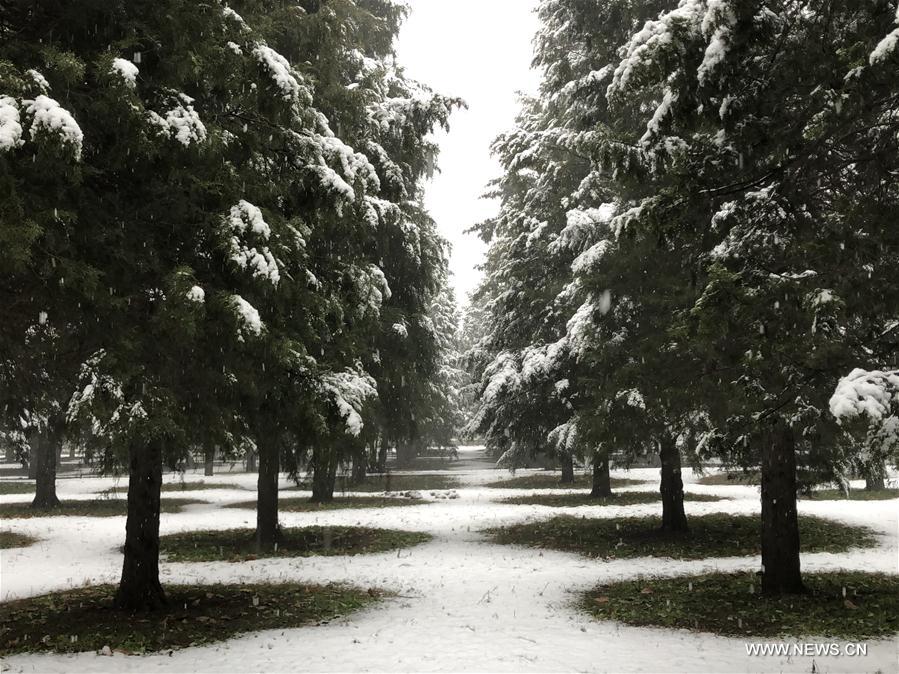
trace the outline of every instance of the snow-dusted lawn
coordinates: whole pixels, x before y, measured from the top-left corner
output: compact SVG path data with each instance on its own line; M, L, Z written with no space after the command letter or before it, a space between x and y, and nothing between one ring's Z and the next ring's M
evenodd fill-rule
M421 495L433 503L408 507L281 514L284 525L355 524L425 531L435 535L433 542L398 552L350 557L271 559L242 563L162 564L163 583L198 583L285 580L325 583L334 581L390 589L402 595L332 625L251 634L213 645L142 657L85 655L26 655L9 657L3 667L26 672L115 672L476 671L811 672L812 658L747 657L743 639L599 622L573 608L577 594L603 581L631 578L641 574L676 575L715 570L755 570L760 565L756 558L733 558L680 561L645 558L605 562L568 554L484 543L479 529L566 513L605 517L658 513L660 505L561 508L497 504L495 500L528 491L479 487L499 477L494 469L464 468L452 472L463 481L456 500L436 499L427 492ZM4 528L41 537L41 542L27 549L0 551L0 598L6 600L86 584L118 581L121 559L117 551L124 538L124 517L94 518L59 517L4 521ZM881 534L881 547L842 554L818 553L803 556L803 568L808 571L846 569L897 573L897 524L899 500L885 501L800 501L799 511L870 527ZM202 528L253 527L253 515L248 511L220 508L220 504L246 500L256 475L222 473L206 481L234 483L235 489L194 492L210 504L187 506L183 513L162 516L162 534ZM867 657L815 657L817 671L896 672L897 640L870 642ZM693 476L686 476L687 490L726 496L731 500L686 504L688 515L712 512L752 513L759 510L757 487L695 485ZM61 479L59 492L62 498L87 497L114 484L109 478ZM614 475L647 480L645 484L628 488L639 491L657 487L657 469L641 469ZM0 496L0 503L28 500L28 495ZM827 641L810 637L800 641Z

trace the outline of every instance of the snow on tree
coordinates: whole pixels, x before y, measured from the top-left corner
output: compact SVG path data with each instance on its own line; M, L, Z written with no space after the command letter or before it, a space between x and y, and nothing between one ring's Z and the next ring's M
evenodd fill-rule
M357 49L349 53L347 90L365 102L365 112L351 138L372 164L380 191L365 196L365 217L382 263L383 276L378 278L390 292L372 295L379 308L380 327L371 334L368 356L362 359L378 383L378 399L368 408L369 423L352 455L354 479L362 480L369 463L384 468L388 446L396 446L400 462L409 462L420 448L435 440L428 429L451 392L442 367L451 347L443 330L455 331L455 326L434 323L433 309L448 287L448 247L423 205L423 182L434 170L437 152L431 131L447 127L450 114L462 102L435 93L404 75L385 55L384 47L390 47L401 13L386 22L392 32L370 33L382 51ZM341 121L341 129L350 125Z
M563 396L555 395L554 383L567 377L570 364L564 344L554 347L564 336L565 308L555 301L570 277L571 254L551 247L566 221L563 201L574 190L587 169L577 155L560 145L559 121L536 100L524 101L516 129L495 141L494 150L506 171L493 188L501 203L499 216L478 226L479 235L489 244L485 279L472 301L486 306L486 331L468 358L474 380L480 382L479 408L468 426L470 432L483 434L487 445L503 464L515 468L542 451L557 455L568 468L575 457L567 452L557 452L548 442L548 433L571 415L570 402ZM552 349L551 361L536 365ZM569 468L565 479L574 479Z
M839 420L850 420L860 417L865 417L872 422L882 424L896 412L896 405L899 401L899 371L868 371L858 368L840 380L829 402L830 412Z
M861 442L861 451L856 451L853 457L868 481L867 488L884 488L885 464L899 465L899 370L890 371L878 370L868 371L857 367L848 375L840 379L829 402L829 409L849 438L849 442Z
M3 96L0 100L0 151L8 151L17 147L23 144L23 128L21 124L21 118L18 101L8 96Z
M58 504L55 487L57 449L66 436L65 408L79 364L80 339L72 334L73 322L80 319L83 283L91 283L92 269L71 256L72 241L66 233L76 221L73 214L57 197L79 181L84 133L71 109L50 96L55 90L41 71L8 63L0 56L4 67L0 82L0 191L0 264L3 270L2 298L8 310L0 330L0 427L11 440L18 458L29 465L29 474L36 479L35 507L53 507ZM53 82L64 90L79 76L79 64L68 56L52 54L39 64L43 72L49 65L63 69Z
M503 200L499 217L479 227L483 237L491 243L487 266L488 276L479 294L487 303L492 324L478 348L483 392L496 394L498 376L514 362L534 357L526 351L535 346L552 355L552 366L539 368L523 379L529 382L513 388L508 378L508 393L482 396L480 410L471 427L486 433L487 446L494 446L512 463L540 449L554 448L566 467L572 456L593 458L598 493L608 493L609 454L619 448L587 421L603 411L602 394L592 396L603 373L595 372L585 351L595 332L593 318L611 309L611 295L606 288L585 292L578 277L596 268L611 251L610 226L617 209L615 192L597 168L604 136L602 122L608 118L602 83L609 77L618 47L640 20L640 12L650 15L658 3L648 3L635 14L622 13L615 2L579 3L556 0L540 3L539 14L543 24L537 38L536 63L545 71L539 100L524 102L517 129L499 140L495 146L506 171L495 191ZM486 365L492 353L495 366Z
M813 480L835 475L842 452L825 409L832 379L848 361L883 366L895 351L893 303L873 300L866 287L894 296L896 243L883 215L895 209L896 98L889 72L895 3L830 3L813 11L780 1L754 7L732 2L629 3L547 0L541 4L536 62L545 70L540 100L526 101L517 128L495 145L505 171L494 191L502 200L500 216L478 227L490 245L486 279L477 296L488 309L488 331L468 356L482 396L471 428L508 459L524 456L548 437L568 451L616 452L621 462L657 447L662 455L664 512L673 512L672 527L684 526L679 453L710 452L744 466L763 464L766 591L788 591L800 587L795 519L795 459L799 455ZM569 359L556 358L557 368L533 368L527 361L553 345ZM829 45L825 56L810 57L821 44Z
M330 373L322 377L321 385L326 394L331 397L338 410L338 414L345 422L347 434L358 436L361 432L364 424L361 415L365 400L377 396L376 383L370 375L349 370L341 373Z
M813 466L831 462L830 447L818 440L831 434L826 412L833 381L849 361L880 366L891 359L896 345L885 326L895 319L897 284L893 268L898 244L884 216L896 208L895 184L897 128L896 85L888 60L869 59L895 19L895 2L826 2L812 9L787 2L744 3L686 0L643 25L625 44L606 91L612 115L621 119L639 112L646 129L636 145L606 141L603 151L618 182L643 185L612 224L619 241L662 241L685 269L678 284L698 291L688 310L676 315L670 330L688 346L701 399L722 451L742 455L737 461L762 465L763 589L775 593L801 590L795 498L797 456ZM878 288L876 301L868 290Z
M9 243L0 254L8 280L2 290L24 300L1 329L3 392L22 401L46 392L14 366L28 350L22 335L44 313L75 355L60 402L72 427L103 456L103 465L126 464L130 471L125 561L116 605L140 611L165 602L158 576L159 489L163 464L176 465L190 449L237 451L252 445L260 454L257 544L268 548L277 541L277 483L282 457L294 468L298 452L323 439L328 451L361 427L361 389L372 392L370 342L384 330L381 313L391 294L384 270L396 260L380 248L382 229L402 234L402 251L413 251L425 279L439 278L445 262L422 244L419 178L433 162L434 144L424 138L434 124L444 124L455 102L433 95L402 96L403 76L392 65L392 43L403 11L390 2L328 6L242 2L241 15L222 5L51 7L10 14L16 37L0 45L0 190L0 238ZM345 86L360 49L382 65L353 91ZM370 106L382 100L388 111L380 151L372 145ZM403 176L402 190L384 193L378 171ZM355 373L352 387L325 386L351 369ZM101 396L94 380L112 383ZM20 415L3 406L11 425ZM433 234L432 251L443 249Z
M126 85L131 88L137 87L137 78L139 74L139 68L132 62L127 59L115 57L112 62L110 73L122 78Z

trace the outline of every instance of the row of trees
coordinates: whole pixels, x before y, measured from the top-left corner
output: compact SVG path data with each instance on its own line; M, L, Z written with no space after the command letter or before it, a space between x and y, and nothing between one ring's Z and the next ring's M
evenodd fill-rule
M595 495L609 494L609 460L625 465L652 451L660 454L664 528L685 531L681 455L698 464L711 458L761 470L763 588L772 593L801 591L796 488L859 473L882 478L884 462L897 463L897 402L886 383L899 363L899 231L895 226L899 205L899 15L895 0L799 2L784 0L542 0L535 63L545 73L538 98L524 100L515 130L497 139L494 149L506 170L493 187L502 211L476 229L490 245L484 281L474 299L484 332L467 359L482 400L469 429L482 433L503 461L515 465L538 451L557 455L570 476L572 458L593 462ZM830 404L837 382L857 366L853 381L873 381L884 386L842 386L843 403Z
M330 500L339 467L353 461L358 479L373 462L383 467L387 448L450 442L458 417L454 298L447 286L447 246L421 202L421 183L434 169L437 149L430 136L460 103L407 78L393 58L393 43L406 9L391 0L243 0L232 3L162 0L126 2L48 0L4 6L0 18L0 298L5 310L0 332L0 427L37 467L37 506L55 504L56 450L63 437L78 443L106 471L127 465L129 480L125 560L116 606L134 610L152 609L166 602L158 577L159 502L163 466L177 465L188 452L258 455L257 545L266 550L278 543L278 473L312 469L314 499Z

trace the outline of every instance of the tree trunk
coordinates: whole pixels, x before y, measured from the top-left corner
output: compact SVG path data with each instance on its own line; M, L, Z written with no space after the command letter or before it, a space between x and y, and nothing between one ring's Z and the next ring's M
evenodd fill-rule
M336 478L337 458L336 451L332 448L319 443L313 450L312 502L319 503L332 502Z
M351 480L351 484L356 485L364 484L367 473L368 465L368 454L367 447L363 446L358 450L353 458L353 462Z
M339 463L339 457L336 448L332 448L329 458L328 475L328 494L332 500L335 488Z
M414 442L408 441L404 441L397 444L397 464L401 466L410 466L413 462L417 454L416 448Z
M573 457L569 454L562 454L560 458L561 462L561 476L560 483L566 485L570 485L574 483L574 474Z
M800 570L800 544L796 494L797 484L795 446L792 430L784 420L779 419L770 427L762 449L761 482L761 507L762 529L761 537L762 557L762 591L767 594L805 593Z
M258 461L256 545L258 551L265 552L273 550L278 540L279 527L278 522L278 502L279 462L280 457L277 444L257 439Z
M209 445L205 447L204 456L204 476L214 476L215 445Z
M32 462L35 467L36 491L31 507L38 509L47 509L56 507L60 505L56 492L57 455L57 447L60 443L61 437L60 433L49 430L36 434L32 443Z
M248 450L246 454L246 468L247 472L255 472L258 470L257 465L257 452L254 450Z
M659 454L661 465L660 471L661 475L660 489L663 509L662 520L662 530L669 532L686 532L688 528L687 520L684 509L684 494L681 470L681 456L674 437L665 432L660 441L660 449Z
M378 455L378 472L383 474L386 470L386 467L389 444L386 435L382 435Z
M879 491L885 489L885 480L883 474L878 476L870 476L866 477L865 490L868 491Z
M870 491L885 490L885 472L884 464L881 462L868 466L865 472L865 490Z
M610 473L608 457L605 453L601 453L598 451L594 454L593 461L593 467L591 497L596 498L606 498L612 496Z
M160 492L162 477L162 439L152 438L144 444L133 443L129 448L129 481L127 503L126 537L122 575L114 603L117 609L143 612L158 609L166 604L166 597L159 580L159 548Z

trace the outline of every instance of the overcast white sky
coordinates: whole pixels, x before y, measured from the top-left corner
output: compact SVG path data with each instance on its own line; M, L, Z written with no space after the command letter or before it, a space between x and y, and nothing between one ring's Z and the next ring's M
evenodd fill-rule
M454 113L450 135L441 136L440 172L427 187L426 203L444 235L453 245L451 268L458 301L462 306L481 276L475 267L482 262L485 247L475 236L463 234L464 230L495 213L497 204L480 198L490 180L498 176L500 170L489 149L494 137L511 127L518 109L517 92L536 93L540 75L531 69L532 41L539 22L533 12L537 0L408 0L412 10L399 36L398 58L410 76L428 84L441 93L458 96L466 100L470 109Z

